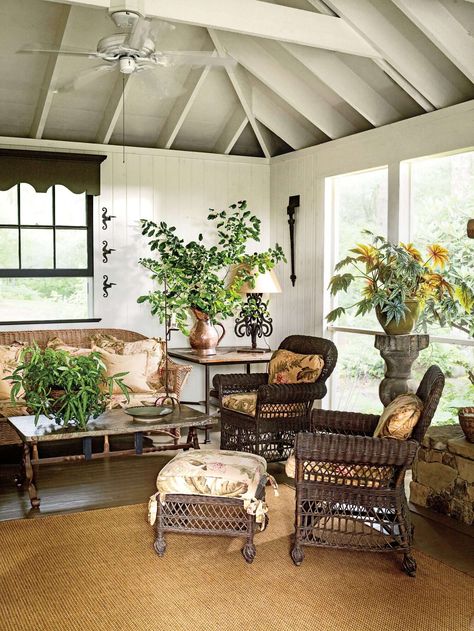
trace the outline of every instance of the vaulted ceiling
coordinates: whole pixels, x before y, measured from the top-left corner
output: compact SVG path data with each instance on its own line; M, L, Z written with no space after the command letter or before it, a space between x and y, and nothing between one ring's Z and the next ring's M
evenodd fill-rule
M229 68L209 67L175 67L129 76L125 81L118 71L111 72L71 92L55 92L96 62L88 58L61 55L19 54L21 46L37 43L50 48L71 47L95 50L99 39L117 31L108 13L109 0L0 0L0 136L24 137L210 152L267 157L313 145L442 108L474 98L474 0L145 0L146 16L170 22L175 27L163 33L158 43L160 50L216 51L217 56L229 55L239 63Z

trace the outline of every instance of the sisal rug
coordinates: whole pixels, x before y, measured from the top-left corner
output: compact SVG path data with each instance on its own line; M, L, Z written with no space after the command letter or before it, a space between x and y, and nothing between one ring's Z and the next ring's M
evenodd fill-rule
M270 523L266 531L256 535L257 557L252 565L247 565L241 555L242 539L167 534L168 549L161 560L153 550L154 531L145 521L146 505L137 505L29 520L0 522L0 630L5 631L120 631L242 631L468 631L474 610L474 580L418 552L418 576L414 580L400 572L398 555L374 554L307 548L305 560L297 569L288 555L293 519L294 490L281 485L279 498L269 491Z

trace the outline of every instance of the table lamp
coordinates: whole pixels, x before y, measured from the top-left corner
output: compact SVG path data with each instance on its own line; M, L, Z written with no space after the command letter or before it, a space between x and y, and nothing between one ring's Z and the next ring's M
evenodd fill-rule
M253 287L248 283L244 283L241 289L241 294L246 294L247 300L236 321L235 328L235 333L237 337L243 337L247 335L251 337L251 347L253 352L267 352L269 348L257 348L257 337L261 338L270 336L273 331L272 319L269 314L268 309L268 302L262 300L263 294L268 294L281 293L281 287L274 270L269 270L263 273L256 271L252 274L255 278L255 283ZM237 349L243 351L248 351L248 348L244 349Z

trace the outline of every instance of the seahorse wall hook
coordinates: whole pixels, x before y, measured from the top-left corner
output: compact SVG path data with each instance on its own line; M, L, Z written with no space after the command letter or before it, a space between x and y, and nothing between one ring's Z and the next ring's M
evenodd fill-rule
M108 248L108 243L105 239L103 242L102 240L102 246L103 264L108 263L108 257L111 253L117 251L113 248Z
M108 227L107 222L108 222L112 221L110 220L117 217L113 215L108 215L107 212L108 212L106 207L102 207L102 230L107 230Z
M111 287L116 285L116 283L112 282L108 283L109 279L108 276L104 274L103 277L103 297L108 299L109 295L108 291Z

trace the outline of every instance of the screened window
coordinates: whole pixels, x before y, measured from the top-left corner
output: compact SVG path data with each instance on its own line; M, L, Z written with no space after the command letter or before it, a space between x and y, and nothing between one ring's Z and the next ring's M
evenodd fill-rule
M0 305L0 321L24 321L74 319L86 318L91 316L89 306L93 273L92 196L85 193L77 194L60 185L51 186L45 193L38 193L30 184L19 184L6 191L0 191L0 294L2 298Z

